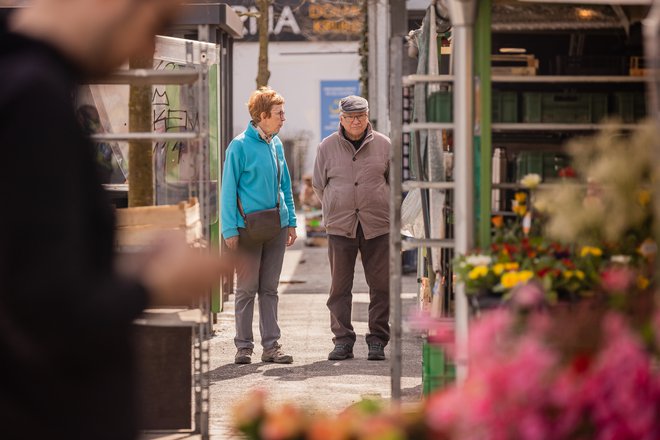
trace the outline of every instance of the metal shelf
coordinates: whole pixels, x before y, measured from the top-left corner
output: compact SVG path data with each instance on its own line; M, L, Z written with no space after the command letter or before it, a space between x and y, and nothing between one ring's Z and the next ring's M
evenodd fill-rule
M140 132L135 132L133 133L105 133L92 135L91 139L96 142L107 141L111 142L134 141L132 140L141 141L187 141L200 139L200 134L193 132L171 133L158 133L154 132L150 133Z
M409 191L413 189L430 189L447 190L454 189L454 182L440 182L418 181L404 181L402 184L402 191Z
M425 247L438 248L455 248L454 240L444 239L406 239L401 241L401 245L403 250L408 250Z
M428 75L414 74L403 77L403 85L408 86L418 84L441 83L454 81L453 75Z
M90 84L121 84L141 86L156 85L181 85L192 84L198 81L199 77L199 73L195 69L185 68L184 69L170 70L137 69L133 70L118 71L106 77L93 80Z
M644 83L647 79L642 76L560 76L554 75L526 76L496 75L492 77L492 83L640 83Z
M447 123L425 122L420 122L418 123L404 124L402 128L402 132L409 132L423 130L431 130L454 129L454 123Z
M595 123L585 124L557 123L492 123L492 131L578 131L592 131L599 130L606 127L611 126L624 130L632 130L637 129L641 126L637 124L599 124Z

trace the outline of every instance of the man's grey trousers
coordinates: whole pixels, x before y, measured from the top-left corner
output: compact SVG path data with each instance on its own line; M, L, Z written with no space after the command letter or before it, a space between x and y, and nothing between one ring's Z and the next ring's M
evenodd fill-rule
M255 297L258 296L261 341L261 345L266 349L272 348L280 338L280 329L278 323L278 286L281 273L288 234L288 228L283 228L280 234L270 241L253 249L241 249L237 270L237 282L235 300L236 335L234 340L237 348L254 348L254 341L252 328Z

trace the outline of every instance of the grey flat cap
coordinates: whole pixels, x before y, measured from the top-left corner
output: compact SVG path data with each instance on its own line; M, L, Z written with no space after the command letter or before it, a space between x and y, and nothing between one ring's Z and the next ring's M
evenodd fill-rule
M369 108L367 99L358 96L352 95L341 99L339 107L342 113L350 113L367 112Z

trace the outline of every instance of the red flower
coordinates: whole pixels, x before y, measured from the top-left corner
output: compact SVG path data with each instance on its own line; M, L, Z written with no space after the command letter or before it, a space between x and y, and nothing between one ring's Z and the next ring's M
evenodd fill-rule
M584 354L578 354L572 361L571 366L574 371L579 374L585 373L589 368L592 362L591 356Z
M544 269L540 269L537 273L538 277L541 278L545 277L551 270L550 268L542 268Z
M565 258L561 260L562 264L568 269L574 269L575 267L575 265L573 261L567 258Z
M558 173L559 177L566 178L572 178L576 177L576 173L574 169L570 166L567 166L567 167L560 169Z

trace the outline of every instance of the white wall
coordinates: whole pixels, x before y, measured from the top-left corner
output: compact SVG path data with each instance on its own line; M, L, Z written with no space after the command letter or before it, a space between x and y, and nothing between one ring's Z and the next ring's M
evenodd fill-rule
M359 42L269 42L269 67L271 74L269 85L283 95L286 101L285 108L287 120L280 134L281 138L294 138L304 133L308 134L310 140L304 172L312 172L316 148L321 139L320 84L321 80L358 80L360 72L360 59L357 53ZM249 120L249 115L245 104L250 94L256 86L258 43L236 42L234 49L234 135L244 130Z

